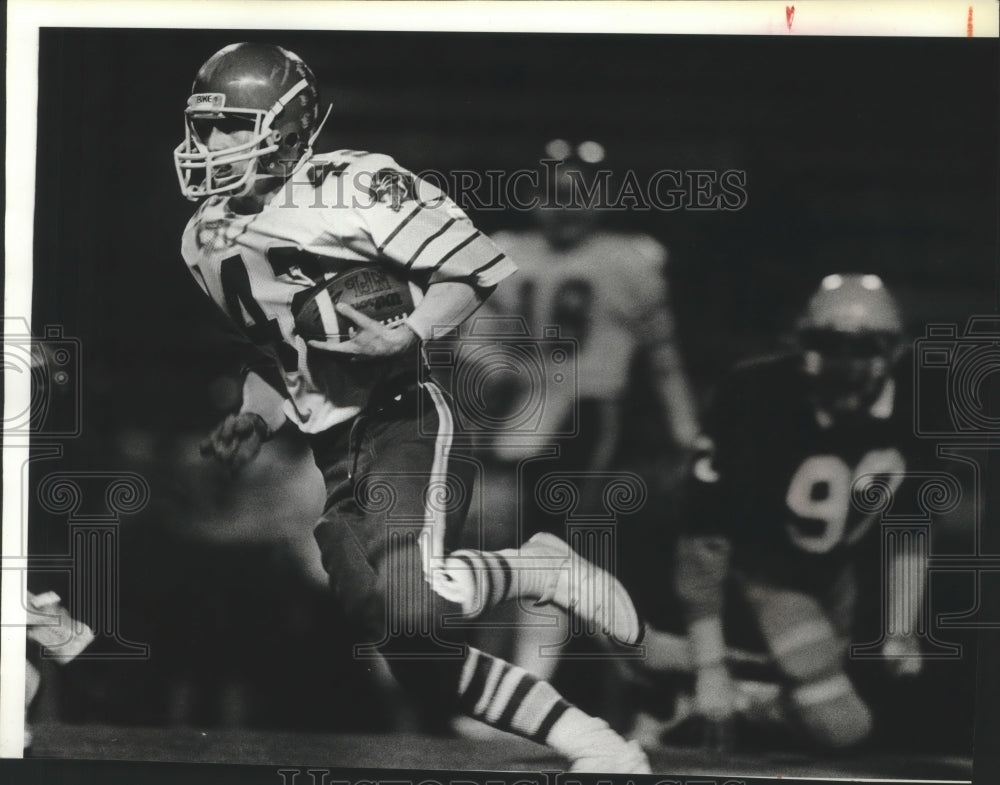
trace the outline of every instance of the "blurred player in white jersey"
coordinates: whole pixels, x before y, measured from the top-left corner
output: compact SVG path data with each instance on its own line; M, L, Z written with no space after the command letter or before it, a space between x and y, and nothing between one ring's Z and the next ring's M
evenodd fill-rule
M516 500L525 537L544 530L565 535L565 519L543 513L536 498L541 478L554 472L576 475L582 500L574 515L605 515L601 494L610 472L621 471L626 398L635 361L641 356L650 366L662 415L678 451L691 446L698 432L696 410L677 344L666 276L667 250L649 235L616 231L601 226L599 167L605 157L602 145L592 141L574 145L560 139L549 142L533 215L536 228L495 233L495 242L519 264L519 274L488 301L487 312L522 318L532 336L540 338L556 327L560 338L576 342L576 383L546 388L539 433L562 436L532 440L496 438L497 457L509 463L505 478L518 477ZM544 679L555 671L557 646L567 638L565 627L535 625L519 626L514 660ZM531 392L515 384L505 405L516 411ZM575 435L567 422L578 423Z
M184 233L181 252L202 289L260 349L264 359L246 372L242 409L225 419L206 442L203 451L237 468L254 457L268 438L289 419L307 438L326 483L327 501L315 533L334 593L360 632L355 643L384 655L398 680L422 700L473 716L497 727L549 745L568 758L574 771L648 772L644 753L599 721L567 703L551 686L519 668L463 644L460 628L442 621L471 617L516 596L570 608L624 643L636 642L642 631L628 596L610 574L584 562L556 537L540 537L506 552L452 551L468 508L471 463L450 459L454 420L447 397L424 371L419 345L438 328L459 326L516 267L501 250L475 228L455 203L384 155L345 150L320 155L311 150L322 124L316 79L299 57L275 45L233 44L213 55L198 71L185 112L186 137L174 154L183 195L201 202ZM407 279L416 308L389 326L342 302L321 301L327 286L360 265ZM317 302L324 322L351 324L351 333L311 339L301 327L306 305ZM423 522L415 536L400 536L397 520ZM449 487L444 502L435 497L435 484Z

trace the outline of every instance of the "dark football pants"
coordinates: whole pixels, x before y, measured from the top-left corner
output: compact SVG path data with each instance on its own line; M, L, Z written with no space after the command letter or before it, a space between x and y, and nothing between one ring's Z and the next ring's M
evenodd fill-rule
M379 390L364 413L311 438L315 460L324 477L327 493L326 507L314 532L333 591L356 628L355 656L363 658L377 652L385 656L397 680L419 698L434 701L444 711L457 701L463 654L460 631L441 622L446 616L458 617L462 608L434 593L425 577L420 537L441 556L455 546L471 500L474 464L450 456L452 418L443 394L432 382L418 386L416 381Z
M857 694L845 671L844 667L856 596L856 586L853 571L845 570L824 597L746 579L741 580L744 595L748 600L772 657L787 680L785 698L790 712L809 737L825 746L841 748L861 742L871 731L872 719L869 709Z

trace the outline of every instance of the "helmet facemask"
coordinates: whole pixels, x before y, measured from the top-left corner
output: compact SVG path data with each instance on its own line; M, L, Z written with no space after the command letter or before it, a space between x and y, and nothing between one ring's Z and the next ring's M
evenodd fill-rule
M225 106L225 95L220 93L195 93L189 99L185 114L185 139L174 151L175 165L182 193L192 201L214 195L242 196L249 193L259 178L286 178L293 174L311 154L312 145L327 117L304 139L296 123L283 121L282 109L309 85L303 78L267 110ZM250 138L245 142L214 151L208 148L209 136L215 126L252 132Z
M849 415L860 414L868 410L882 393L898 354L900 343L899 336L891 333L871 332L850 333L819 329L801 331L797 337L804 359L804 370L809 380L813 398L817 406L830 414Z
M803 357L803 370L809 382L811 395L817 408L830 415L849 416L865 414L880 397L904 348L903 326L897 304L878 276L867 274L833 274L825 277L807 305L796 327L796 343Z

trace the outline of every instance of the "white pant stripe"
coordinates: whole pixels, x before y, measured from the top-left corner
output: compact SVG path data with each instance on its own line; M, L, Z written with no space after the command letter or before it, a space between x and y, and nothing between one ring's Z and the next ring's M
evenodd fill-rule
M438 483L446 484L447 478L448 458L453 441L454 425L450 408L441 390L432 381L420 384L433 400L439 419L439 425L435 443L435 452L430 474L429 487ZM420 539L425 579L431 580L432 566L439 565L444 556L444 541L446 529L446 514L444 509L435 509L435 505L425 504L425 523Z

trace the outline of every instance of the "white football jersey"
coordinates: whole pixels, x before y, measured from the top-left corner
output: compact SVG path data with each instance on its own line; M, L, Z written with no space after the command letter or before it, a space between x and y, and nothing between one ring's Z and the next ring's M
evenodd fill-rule
M534 337L544 337L546 328L558 327L560 337L575 340L577 352L577 394L580 398L619 399L627 388L629 367L639 346L673 340L673 324L668 302L664 268L667 257L665 248L650 236L596 231L574 246L565 249L553 247L539 231L499 232L493 236L498 246L519 262L517 280L497 291L488 303L490 311L523 317Z
M359 413L376 382L407 367L416 370L417 356L386 362L353 362L330 353L310 348L295 331L294 316L303 292L357 263L389 264L403 271L411 282L415 303L427 286L442 281L463 281L479 287L493 287L517 269L492 241L475 228L462 210L438 189L415 176L384 155L345 150L314 156L293 175L258 214L244 215L231 211L229 197L212 197L204 201L185 228L181 254L199 285L246 335L280 364L287 390L285 413L305 433L318 433Z

